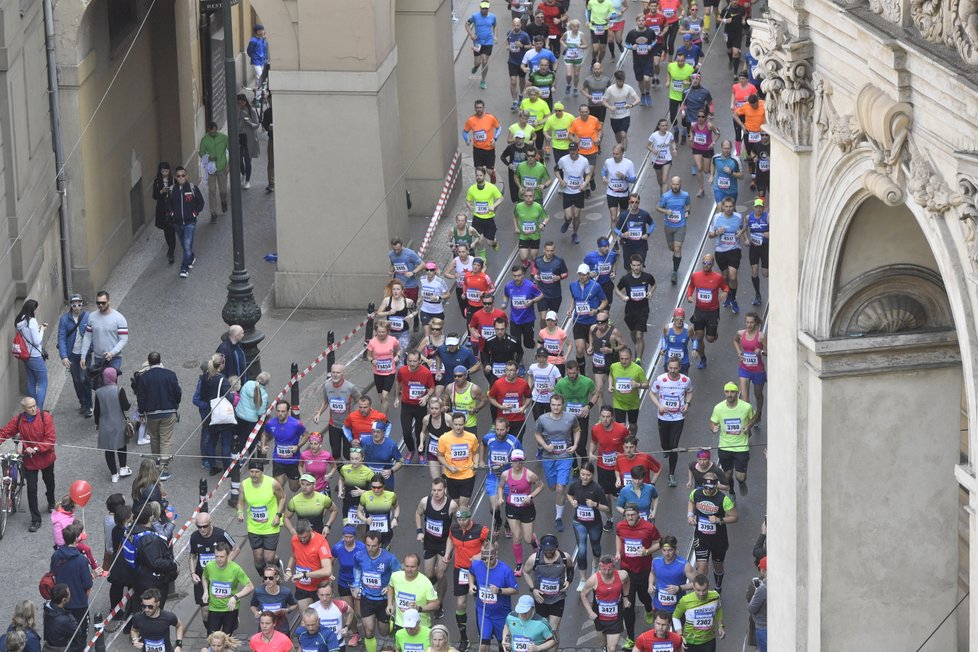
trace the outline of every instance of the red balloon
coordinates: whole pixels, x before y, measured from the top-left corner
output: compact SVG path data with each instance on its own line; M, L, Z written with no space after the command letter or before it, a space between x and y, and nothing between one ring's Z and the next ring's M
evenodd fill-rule
M92 490L90 484L84 480L77 480L70 486L69 495L74 502L74 503L82 507L86 506L90 499L92 494Z

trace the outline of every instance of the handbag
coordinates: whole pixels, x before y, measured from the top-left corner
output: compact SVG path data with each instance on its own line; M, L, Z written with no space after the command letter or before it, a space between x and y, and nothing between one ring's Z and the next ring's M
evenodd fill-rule
M235 415L233 405L227 397L221 394L221 389L224 377L220 377L219 382L217 397L209 400L211 410L210 421L210 425L236 425L237 421Z

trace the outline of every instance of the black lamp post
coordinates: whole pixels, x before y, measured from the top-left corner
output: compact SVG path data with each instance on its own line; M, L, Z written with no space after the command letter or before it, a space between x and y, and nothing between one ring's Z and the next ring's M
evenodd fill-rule
M238 107L231 6L233 0L224 0L222 4L225 50L225 86L228 140L230 156L230 195L233 251L233 268L228 286L227 301L222 310L222 318L229 326L236 324L244 328L243 346L247 357L249 378L253 379L261 370L258 345L264 338L264 334L254 328L263 314L254 297L253 288L245 263L240 171L240 151L237 124Z

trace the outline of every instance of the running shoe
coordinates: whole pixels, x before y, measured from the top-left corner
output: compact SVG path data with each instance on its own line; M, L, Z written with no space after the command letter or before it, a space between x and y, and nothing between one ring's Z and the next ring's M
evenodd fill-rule
M730 307L733 314L739 314L740 310L739 306L736 300L732 300L730 304Z
M478 71L479 67L479 65L477 64L472 66L470 75L471 74L475 74Z
M604 524L603 527L603 531L606 532L610 532L612 531L614 526L613 524L613 520L609 518Z
M480 89L486 89L487 87L487 85L485 81L481 81L480 84Z
M577 233L573 233L571 237L572 243L576 245L580 243Z
M678 273L674 270L671 274L671 284L676 286L678 278Z
M522 569L522 563L518 563L520 564L517 564L514 571L514 575L517 577L522 577L523 574Z
M562 533L564 530L564 525L562 520L563 519L559 517L555 519L555 528L558 533Z
M360 635L355 633L347 641L347 647L354 647L358 646L361 641Z
M746 481L744 481L738 480L738 485L742 496L747 496L748 494L748 489Z
M414 453L412 452L408 452L404 457L404 464L407 465L413 465L414 463Z
M565 87L565 91L564 93L565 95L569 95L571 92L571 87L572 86L568 85Z
M635 644L633 640L629 638L626 638L623 644L623 650L630 650L634 649Z
M668 477L668 486L671 487L675 487L677 486L677 482L674 474L670 474Z
M577 592L580 593L582 592L585 584L585 580L581 579L577 587Z
M571 223L570 222L565 220L562 224L560 228L560 232L562 233L566 233L567 232L569 228Z
M519 103L516 101L514 101L511 106L511 112L515 112L517 110Z
M707 366L707 360L706 356L701 356L697 366L698 369L705 369Z
M762 298L760 294L755 294L755 295L752 301L752 305L754 306L758 306L762 305Z
M728 295L726 299L724 301L722 305L725 309L731 306L731 301L732 301L729 295Z
M650 611L647 611L645 617L647 624L652 625L654 622L654 612Z

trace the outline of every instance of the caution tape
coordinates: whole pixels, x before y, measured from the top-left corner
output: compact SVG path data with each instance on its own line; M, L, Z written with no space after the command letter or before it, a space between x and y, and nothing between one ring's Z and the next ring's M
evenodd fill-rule
M443 187L436 205L429 225L418 251L418 255L423 259L436 230L458 177L458 169L461 158L461 152L457 149L448 170Z

